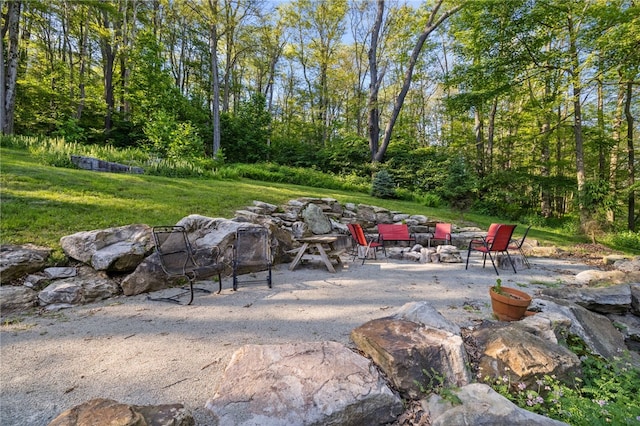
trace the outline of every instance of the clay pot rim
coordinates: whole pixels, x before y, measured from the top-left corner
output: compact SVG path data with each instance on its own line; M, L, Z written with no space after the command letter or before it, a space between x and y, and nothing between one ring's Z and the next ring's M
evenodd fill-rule
M506 304L528 307L531 302L532 298L531 296L524 292L510 287L501 287L502 292L512 295L517 297L510 297L506 295L498 293L494 291L495 285L489 288L490 297L500 301Z

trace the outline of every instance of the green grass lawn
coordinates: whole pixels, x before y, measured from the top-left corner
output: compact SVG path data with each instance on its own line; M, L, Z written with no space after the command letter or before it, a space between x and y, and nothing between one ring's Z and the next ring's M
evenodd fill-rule
M412 202L374 198L361 193L332 190L294 185L243 180L226 181L222 180L169 178L144 175L114 174L53 167L40 164L28 151L0 148L1 203L0 218L0 243L22 244L29 243L46 246L59 250L59 238L77 232L140 223L152 226L173 224L189 214L199 214L211 217L233 218L235 211L251 204L254 199L279 205L297 197L329 197L345 202L370 204L409 214L422 214L434 219L453 222L459 225L476 225L486 229L490 223L501 219L471 214L463 214L447 209L428 208ZM561 235L547 229L533 229L529 235L547 243L565 246L579 241L577 237Z

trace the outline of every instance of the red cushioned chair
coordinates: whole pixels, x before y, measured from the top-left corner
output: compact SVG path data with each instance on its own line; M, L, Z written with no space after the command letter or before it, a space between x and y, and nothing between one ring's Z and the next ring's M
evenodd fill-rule
M491 253L505 253L515 273L517 273L515 266L508 252L508 248L516 225L507 225L501 224L496 227L495 233L491 238L489 235L481 240L474 240L470 241L469 245L466 266L468 270L469 258L472 251L480 251L483 255L483 268L485 267L487 254L488 255L493 265L496 274L499 275L495 262Z

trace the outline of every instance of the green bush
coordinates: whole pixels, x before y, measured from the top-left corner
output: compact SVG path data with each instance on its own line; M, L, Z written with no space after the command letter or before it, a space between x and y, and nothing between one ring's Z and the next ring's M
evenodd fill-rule
M608 235L605 240L606 244L616 249L635 252L640 254L640 233L631 231L623 231Z

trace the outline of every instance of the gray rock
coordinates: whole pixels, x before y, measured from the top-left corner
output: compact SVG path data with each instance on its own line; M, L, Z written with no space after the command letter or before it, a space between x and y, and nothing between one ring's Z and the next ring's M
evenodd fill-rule
M16 286L4 285L0 287L0 312L3 316L7 314L24 311L32 308L37 305L37 292L25 286Z
M589 310L603 314L616 313L620 314L628 312L631 307L631 290L629 285L618 285L614 286L593 288L571 288L543 289L541 294L559 299L567 300L577 304Z
M51 249L28 244L24 245L0 245L0 280L2 284L8 283L25 275L39 271L44 268L51 253Z
M631 312L636 315L640 317L640 284L632 284L631 286L630 284L631 300Z
M557 345L559 341L564 341L569 333L571 325L571 321L568 317L556 312L541 312L531 316L527 316L518 322L513 323L514 326L522 328L524 330Z
M109 298L120 293L120 287L104 273L95 271L85 267L80 270L80 274L76 277L59 280L55 281L38 293L39 304L42 306L51 305L73 305L89 303Z
M432 426L466 425L470 426L483 425L499 426L516 425L527 426L531 425L544 426L555 426L566 425L566 423L551 419L518 407L486 385L477 383L467 385L454 392L462 404L456 406L452 406L438 398L433 398L429 403L431 413L442 413L432 418ZM445 409L436 406L445 404Z
M428 222L428 217L427 217L423 215L411 215L410 218L412 220L416 222L418 223L416 224L424 224Z
M276 426L301 425L367 425L386 424L392 422L402 411L401 399L389 389L380 375L368 360L336 342L317 342L277 345L247 345L235 352L225 371L215 395L207 401L206 408L212 412L221 426L252 425Z
M321 207L315 204L311 203L302 211L302 216L309 229L313 234L318 235L327 234L331 232L331 224L328 218L324 213Z
M640 271L627 272L619 270L604 271L598 270L588 270L580 272L576 276L576 282L580 284L592 286L600 284L610 285L614 284L636 283L640 282Z
M292 228L292 233L295 239L300 238L311 235L311 232L307 223L300 221L298 221L293 223Z
M77 274L77 269L74 267L51 267L49 268L45 268L43 272L50 279L58 279L75 277Z
M260 201L254 200L253 205L260 208L264 210L269 214L276 212L278 210L278 206L276 205Z
M619 349L624 347L624 336L612 324L605 316L590 311L572 302L553 298L546 296L542 296L536 299L536 305L542 308L544 312L553 312L562 314L571 320L571 325L569 332L581 338L592 352L610 360L619 355Z
M443 330L455 335L460 335L460 327L456 324L448 320L430 304L425 301L408 303L399 308L393 316L393 318L399 319L403 319L424 325L436 329Z
M104 270L121 272L133 270L153 249L153 244L150 227L143 224L138 224L99 230L85 231L62 237L60 241L60 245L67 256L92 266L95 270Z
M637 352L640 352L640 317L633 315L608 315L607 317L612 321L614 326L621 332L625 339L625 342L628 348Z
M614 264L615 269L619 270L619 271L632 273L633 272L640 272L640 256L632 259L627 259L616 261Z

